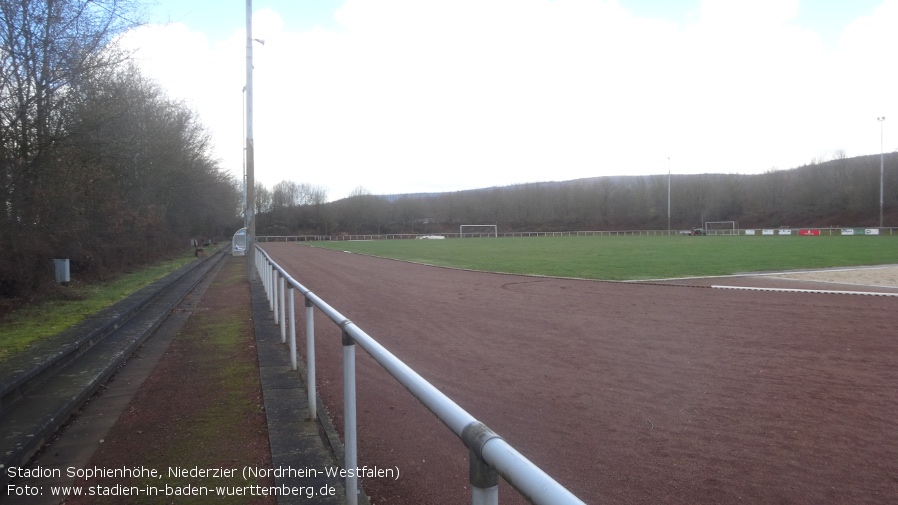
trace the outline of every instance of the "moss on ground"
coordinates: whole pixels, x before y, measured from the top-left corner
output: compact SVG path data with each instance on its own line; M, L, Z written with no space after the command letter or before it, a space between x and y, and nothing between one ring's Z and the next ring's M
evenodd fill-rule
M239 475L243 466L270 467L270 456L252 324L248 282L244 262L229 258L180 333L174 339L167 353L110 434L109 439L91 463L107 467L140 465L163 472L162 479L133 480L130 485L183 487L188 485L236 488L259 485L270 486L273 482L262 480L244 480ZM237 469L237 478L168 477L168 467ZM272 503L253 496L178 496L176 503L239 503ZM136 497L128 503L159 503L160 496L152 497ZM117 503L114 499L91 503Z
M109 282L94 284L82 284L75 281L66 287L59 287L58 298L19 308L0 318L0 362L5 360L36 342L59 333L77 324L96 312L117 302L133 293L196 259L192 250L175 259L163 262L119 277Z

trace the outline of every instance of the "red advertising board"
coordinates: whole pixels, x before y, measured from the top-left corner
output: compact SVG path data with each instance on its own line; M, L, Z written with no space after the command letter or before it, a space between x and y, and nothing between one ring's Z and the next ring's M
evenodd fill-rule
M799 235L804 236L819 236L820 234L820 230L818 229L802 229L799 231Z

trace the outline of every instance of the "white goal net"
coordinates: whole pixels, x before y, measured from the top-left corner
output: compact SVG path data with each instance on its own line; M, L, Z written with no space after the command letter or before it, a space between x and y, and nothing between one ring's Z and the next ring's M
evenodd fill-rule
M497 229L497 225L460 225L459 238L484 237L498 237Z
M710 221L704 223L705 229L707 235L738 235L738 223L734 221Z

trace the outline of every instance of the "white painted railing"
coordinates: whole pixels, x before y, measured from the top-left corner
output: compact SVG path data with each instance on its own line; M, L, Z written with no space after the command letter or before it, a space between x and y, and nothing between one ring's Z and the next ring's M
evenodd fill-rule
M314 331L314 308L318 309L342 330L344 399L344 469L358 469L357 452L357 420L355 366L355 345L360 346L393 377L406 388L463 441L470 453L470 482L472 486L472 505L498 505L498 475L502 477L523 496L533 503L539 505L584 504L580 500L516 450L495 433L455 403L339 312L294 279L262 249L257 246L256 265L276 323L280 326L281 342L286 343L288 335L292 369L297 370L296 333L296 320L294 316L295 289L305 298L306 316L306 341L308 401L312 419L317 418L316 403ZM345 484L347 505L356 505L358 501L358 484L356 472L347 472Z
M458 233L432 233L428 234L358 234L336 235L296 235L260 236L256 237L257 242L296 242L319 241L359 241L416 239L426 235L438 235L448 238L491 238L496 237L491 233L466 233L462 236ZM621 230L619 231L569 231L499 232L497 237L560 237L583 236L672 236L688 234L689 230ZM803 229L819 230L820 235L833 236L845 235L844 229L863 229L878 230L877 235L898 235L898 228L894 227L875 228L871 227L856 227L831 227L827 228L801 227L788 228L795 236ZM750 228L730 230L707 230L708 235L740 235L762 235L763 228ZM866 235L863 231L859 235Z

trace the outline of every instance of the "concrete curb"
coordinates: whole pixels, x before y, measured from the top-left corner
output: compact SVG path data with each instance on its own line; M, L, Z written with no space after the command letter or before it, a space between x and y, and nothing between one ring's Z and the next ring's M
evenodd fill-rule
M251 287L254 327L272 460L272 468L312 469L320 472L326 467L343 468L344 448L320 398L316 398L318 418L310 421L304 365L298 360L298 370L291 370L288 345L281 344L279 326L273 323L267 299L260 281L253 281ZM322 475L302 477L283 477L275 479L277 485L300 486L312 486L317 490L326 485L332 486L337 492L334 496L315 496L314 502L320 504L345 504L345 488L343 480ZM297 496L279 496L278 505L309 503L309 498ZM359 505L371 505L360 484L358 500Z

